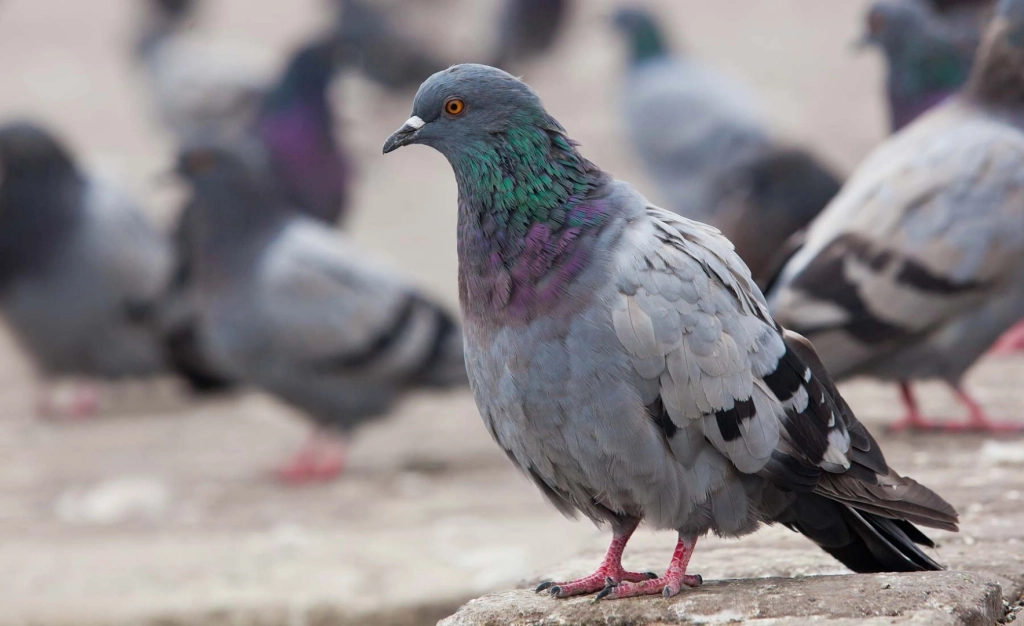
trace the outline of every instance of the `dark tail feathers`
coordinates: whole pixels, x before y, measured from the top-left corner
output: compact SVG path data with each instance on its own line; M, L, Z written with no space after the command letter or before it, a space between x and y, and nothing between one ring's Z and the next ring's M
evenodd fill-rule
M945 569L921 550L919 546L934 547L934 543L911 523L905 520L888 518L854 508L815 494L799 494L793 504L779 520L791 529L806 536L853 571L859 573L934 571Z

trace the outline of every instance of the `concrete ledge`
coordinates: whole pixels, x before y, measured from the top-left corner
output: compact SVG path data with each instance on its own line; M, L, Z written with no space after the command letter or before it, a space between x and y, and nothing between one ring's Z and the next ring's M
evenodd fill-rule
M469 602L454 615L440 622L438 626L648 626L674 624L749 624L781 626L815 624L897 624L990 626L1003 617L1003 599L999 585L977 574L957 572L826 576L706 581L701 589L686 591L671 599L655 597L596 602L590 596L559 601L529 589L491 594Z

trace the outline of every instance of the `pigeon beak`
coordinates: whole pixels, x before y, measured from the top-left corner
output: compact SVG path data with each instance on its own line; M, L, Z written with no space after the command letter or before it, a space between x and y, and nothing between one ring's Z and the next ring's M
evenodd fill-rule
M386 140L383 147L383 153L386 154L413 142L420 129L426 124L420 117L414 115L408 119L405 123Z

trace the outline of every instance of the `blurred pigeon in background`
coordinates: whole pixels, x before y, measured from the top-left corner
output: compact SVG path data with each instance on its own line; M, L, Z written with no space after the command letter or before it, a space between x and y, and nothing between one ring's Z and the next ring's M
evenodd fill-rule
M243 154L219 145L195 146L181 156L179 170L192 186L195 224L191 253L199 296L198 320L202 341L214 363L230 376L263 389L305 412L319 429L310 442L280 473L284 479L297 482L333 478L343 467L342 437L361 423L384 414L406 390L418 387L444 387L466 383L460 325L448 312L394 274L363 258L336 231L289 208Z
M331 36L314 38L295 52L276 83L265 95L251 125L242 136L231 141L248 153L248 159L257 164L270 185L295 209L326 224L335 224L342 218L348 205L353 169L336 136L336 124L329 97L329 89L340 59L337 41ZM196 327L196 297L190 248L197 218L195 206L188 202L179 216L175 230L176 268L165 299L164 331L170 360L197 393L227 392L235 386L231 377L217 368L206 355Z
M163 124L181 140L185 141L208 136L212 133L238 135L250 124L262 100L271 74L255 50L247 51L231 45L189 36L188 29L189 22L196 10L198 0L144 0L142 18L134 52L143 67L155 107Z
M417 92L411 118L385 142L384 152L418 142L438 149L453 166L459 191L458 242L460 299L466 324L466 362L479 411L496 442L563 512L611 524L615 539L596 574L573 582L540 585L558 597L597 592L600 599L652 594L672 596L703 581L686 570L697 539L709 532L724 536L749 535L762 523L783 523L812 539L855 572L940 570L916 544L933 545L913 524L956 530L955 510L933 492L889 468L876 442L851 412L806 340L777 326L745 265L717 230L654 207L627 183L615 180L584 158L532 89L503 71L481 65L460 65L430 77ZM656 579L621 568L622 549L641 520L656 528L678 530L679 541L666 575Z
M363 0L337 0L339 8L337 34L341 42L346 65L356 69L367 78L391 90L415 90L421 81L449 64L439 59L421 43L395 26L391 17L380 9Z
M499 15L496 47L491 64L508 70L531 60L551 49L568 19L572 3L568 0L505 0Z
M0 127L0 312L44 378L64 376L88 379L148 376L164 370L163 354L156 328L158 301L172 268L169 243L148 223L137 207L117 190L84 174L64 147L48 131L30 122L11 122ZM96 389L80 386L70 409L76 416L96 410L99 400ZM40 397L40 410L45 413L54 410L45 392Z
M872 5L866 16L867 31L860 43L876 46L885 54L888 75L886 84L891 131L898 131L918 116L958 91L967 79L981 35L981 25L969 21L950 19L942 14L926 0L880 0Z
M330 86L342 60L340 47L333 35L318 37L298 49L292 56L280 78L263 99L254 124L254 132L266 154L269 165L283 193L290 204L310 216L327 223L337 223L347 207L353 169L335 135L337 125L329 97Z
M908 416L895 427L1021 431L1024 424L995 424L961 386L963 374L1006 329L1024 316L1024 37L1024 0L1005 1L988 31L964 92L928 113L874 151L857 170L838 197L809 229L804 248L786 265L771 298L772 308L779 322L810 337L833 376L840 378L861 374L900 382ZM970 412L967 422L932 422L923 417L911 393L911 381L937 377L951 386Z
M629 66L622 87L625 125L634 147L670 208L681 215L713 225L728 236L761 285L767 284L789 237L811 221L837 192L840 184L835 175L805 151L782 145L772 139L751 104L755 99L740 86L697 61L673 56L654 15L641 8L620 8L613 22L626 39Z

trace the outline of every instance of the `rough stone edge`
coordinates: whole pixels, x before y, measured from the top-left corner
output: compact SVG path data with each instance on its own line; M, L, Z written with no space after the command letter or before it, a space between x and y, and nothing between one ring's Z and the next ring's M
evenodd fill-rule
M920 611L907 612L899 623L905 626L943 626L947 624L954 626L992 626L1000 623L1008 613L1010 605L1004 599L1002 586L983 574L976 572L949 571L943 573L963 576L984 588L982 604L969 607L958 606L949 614L922 606ZM469 604L512 593L530 591L526 589L491 593L469 601L453 613L438 622L436 626L554 626L555 622L547 621L549 615L524 611L500 621L492 619L481 621L460 614ZM813 624L824 623L842 625L863 624L868 625L893 623L893 616L860 618L820 616L811 617L795 616L791 618L759 618L735 622L755 626L768 626L798 619L800 624ZM663 617L654 622L622 621L622 615L614 615L600 623L613 623L617 626L670 626L678 624L707 623L702 621L694 622L686 619L666 621Z

